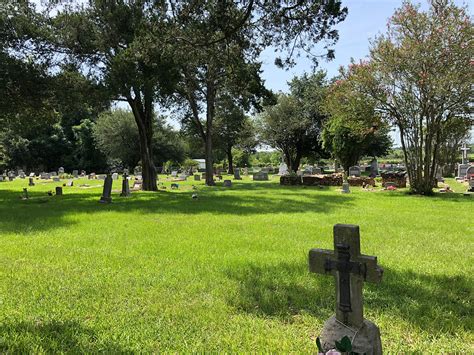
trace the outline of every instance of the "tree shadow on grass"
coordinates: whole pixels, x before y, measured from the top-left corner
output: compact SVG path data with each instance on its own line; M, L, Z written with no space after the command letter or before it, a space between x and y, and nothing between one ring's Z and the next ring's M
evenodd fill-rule
M42 352L51 353L124 353L128 351L121 348L117 345L111 342L104 342L98 339L96 333L91 329L83 326L77 322L73 321L51 321L51 322L35 324L31 322L8 323L0 325L0 352L5 353L38 353Z
M111 204L99 204L100 193L82 193L65 190L63 196L48 197L45 192L30 192L30 200L20 200L18 191L0 190L0 231L26 233L62 227L72 227L76 222L72 219L67 219L68 215L84 213L98 213L106 211L129 213L133 211L145 214L149 213L162 214L199 214L204 213L238 215L272 214L279 213L304 213L309 211L317 213L328 213L336 208L349 208L353 199L348 195L314 194L309 195L303 191L291 191L284 194L233 194L228 190L206 190L198 191L198 199L192 199L191 195L196 191L190 189L182 192L134 193L130 198L120 198L117 193L112 196L113 200Z
M472 283L464 276L425 275L411 271L399 271L385 268L384 277L380 285L364 284L364 307L372 314L379 313L408 322L423 330L433 333L445 333L453 335L463 329L471 329L473 309L471 303ZM324 321L334 313L335 304L334 277L310 274L304 264L281 263L274 265L252 265L227 271L227 276L239 283L238 292L229 296L228 303L240 311L263 317L273 317L286 321L301 313L309 313Z

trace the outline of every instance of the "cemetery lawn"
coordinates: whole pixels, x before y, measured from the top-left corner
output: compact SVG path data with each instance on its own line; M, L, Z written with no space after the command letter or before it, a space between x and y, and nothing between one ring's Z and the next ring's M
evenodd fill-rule
M326 189L279 186L276 180L268 182L234 181L232 188L197 185L198 199L191 199L193 182L179 183L179 190L170 191L170 181L164 182L167 189L158 193L136 192L129 198L119 198L120 181L114 181L113 204L98 204L103 181L75 180L75 187L64 187L64 197L49 197L45 194L59 183L36 181L36 186L29 188L30 200L18 198L29 179L0 183L0 352L156 352L160 351L295 352L316 352L315 340L334 307L334 282L332 277L308 273L307 252L314 247L332 249L332 226L337 223L360 224L362 253L376 255L385 272L381 285L364 284L365 316L381 327L383 350L393 352L473 352L474 196L466 197L460 194L438 194L433 197L409 196L403 190L366 192L353 186L351 194L343 195L334 188ZM451 187L460 192L467 188L449 179Z

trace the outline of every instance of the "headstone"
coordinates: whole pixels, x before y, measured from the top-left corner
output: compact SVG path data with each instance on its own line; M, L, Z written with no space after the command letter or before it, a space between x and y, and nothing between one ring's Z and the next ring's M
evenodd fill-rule
M241 168L234 168L234 179L237 180L241 180L240 169Z
M0 175L0 182L4 182L4 177Z
M61 186L57 186L55 189L56 195L58 196L62 196L63 194L63 190Z
M305 167L302 174L304 176L308 176L309 174L309 176L313 174L313 170L312 166L309 166Z
M244 166L243 171L244 176L248 176L249 172L248 174L248 169L249 168L245 167Z
M79 171L77 170L73 170L72 174L74 178L78 178L79 176Z
M118 180L118 173L113 173L112 176L113 181L114 180Z
M468 181L469 181L474 178L474 165L470 165L466 170L466 177Z
M260 171L260 172L255 173L253 176L253 180L256 181L267 181L269 180L268 175L268 173Z
M180 186L176 183L172 183L171 185L171 189L178 189L179 187Z
M29 177L29 186L35 186L34 179L33 177Z
M232 187L232 181L230 180L224 180L223 185L225 187Z
M462 164L467 164L469 163L468 158L468 154L467 154L470 149L469 146L468 148L465 142L462 147L460 149L462 152Z
M74 181L73 180L69 180L66 185L68 187L73 187L74 183Z
M29 177L34 178L35 177L35 173L33 172L29 174Z
M360 177L361 175L361 170L359 166L353 166L349 168L349 176L353 176Z
M442 175L443 168L439 166L438 166L436 170L436 174L435 177L437 181L438 182L442 182L443 184L444 180L444 179Z
M110 174L108 174L105 179L104 182L103 192L99 202L102 203L111 203L112 201L111 197L112 183L113 182L112 178Z
M97 174L97 179L100 180L104 180L106 179L108 175L100 174L98 176Z
M278 175L280 176L287 175L288 173L288 168L286 163L285 162L281 162L280 167L279 165L279 170Z
M27 188L23 188L23 194L22 199L29 199L28 191Z
M60 167L58 170L58 173L59 175L64 174L65 170L64 167Z
M327 351L334 348L335 341L340 341L345 335L352 340L352 351L357 353L382 354L382 348L379 328L373 323L363 318L363 306L362 289L364 281L378 283L382 280L383 269L378 266L377 257L360 254L360 241L359 226L338 224L334 226L334 251L319 249L311 249L309 253L309 268L310 272L334 276L336 284L336 314L325 322L321 336L321 343L323 350Z
M370 164L370 175L371 177L375 177L379 174L379 170L378 163L377 159L373 158Z
M54 172L50 172L50 176L54 177L58 175L57 172L53 171Z
M94 173L92 173L88 175L88 179L91 180L96 179L96 174Z
M124 173L123 176L122 186L122 190L120 196L123 197L129 197L131 194L129 185L129 181L128 177L126 173Z
M194 176L194 181L200 181L201 180L201 176L197 174L195 175Z
M342 188L341 192L344 193L350 193L350 187L346 176L344 172L343 175L343 179Z
M322 174L322 169L319 167L313 167L312 171L313 175L317 175Z
M175 178L177 177L178 172L176 171L172 171L171 174L172 177Z
M53 181L56 182L60 182L60 180L59 176L53 176Z
M458 171L457 178L464 179L466 177L467 169L471 166L468 164L459 164L458 167Z
M24 179L26 176L23 170L19 170L18 172L18 176L22 179Z
M14 181L15 177L14 175L10 175L8 176L9 180L10 181Z
M185 174L180 174L178 177L179 180L183 181L187 181L187 175Z

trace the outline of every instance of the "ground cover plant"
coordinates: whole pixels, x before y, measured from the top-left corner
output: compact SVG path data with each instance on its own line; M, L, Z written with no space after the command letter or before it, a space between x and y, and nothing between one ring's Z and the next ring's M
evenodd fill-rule
M365 316L380 327L385 351L473 352L473 249L472 198L456 194L437 194L433 197L410 196L403 191L368 191L352 186L352 194L343 195L335 188L324 189L280 186L276 180L256 183L245 177L226 190L219 181L215 187L206 187L200 182L179 182L179 190L170 190L170 181L165 181L160 192L136 192L129 198L119 198L120 181L115 181L112 205L99 204L103 181L96 180L74 180L75 187L64 187L64 196L46 196L58 183L36 181L36 186L28 188L30 200L20 200L22 188L28 186L28 179L0 183L0 352L21 352L239 351L316 352L315 340L334 307L334 282L332 277L310 274L307 268L307 255L310 247L332 248L332 226L337 223L360 224L362 252L377 256L385 272L381 285L364 285ZM454 191L462 192L466 187L447 179Z

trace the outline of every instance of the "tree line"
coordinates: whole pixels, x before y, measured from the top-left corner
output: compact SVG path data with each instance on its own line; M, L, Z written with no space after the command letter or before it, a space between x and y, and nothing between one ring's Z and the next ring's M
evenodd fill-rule
M187 152L202 151L206 159L206 183L211 186L214 158L223 153L232 172L235 147L248 154L260 143L279 149L291 170L296 171L303 157L336 157L346 171L363 156L385 155L392 144L388 132L393 125L399 129L412 192L431 193L437 166L449 159L467 136L472 123L472 24L465 9L454 6L451 1L430 1L430 9L424 12L407 1L390 19L386 34L375 39L368 59L341 69L338 77L329 79L320 71L293 78L288 94L274 93L266 88L261 77L260 53L270 46L277 51L275 64L282 68L290 67L299 53L308 53L316 65L321 58L334 58L332 47L339 35L333 27L345 18L347 11L339 1L291 1L271 2L260 0L237 2L197 0L192 2L91 0L85 3L49 1L40 9L30 2L8 2L0 8L1 73L2 81L0 154L19 163L27 159L49 166L57 161L93 170L106 164L106 157L121 156L120 163L128 166L139 159L142 169L144 190L156 190L156 166L169 160L185 158ZM165 124L163 117L165 113L180 120L182 130L178 133ZM112 104L119 101L128 106L129 112L109 112ZM313 54L315 44L323 41L325 53ZM128 132L126 136L117 136L118 132Z

